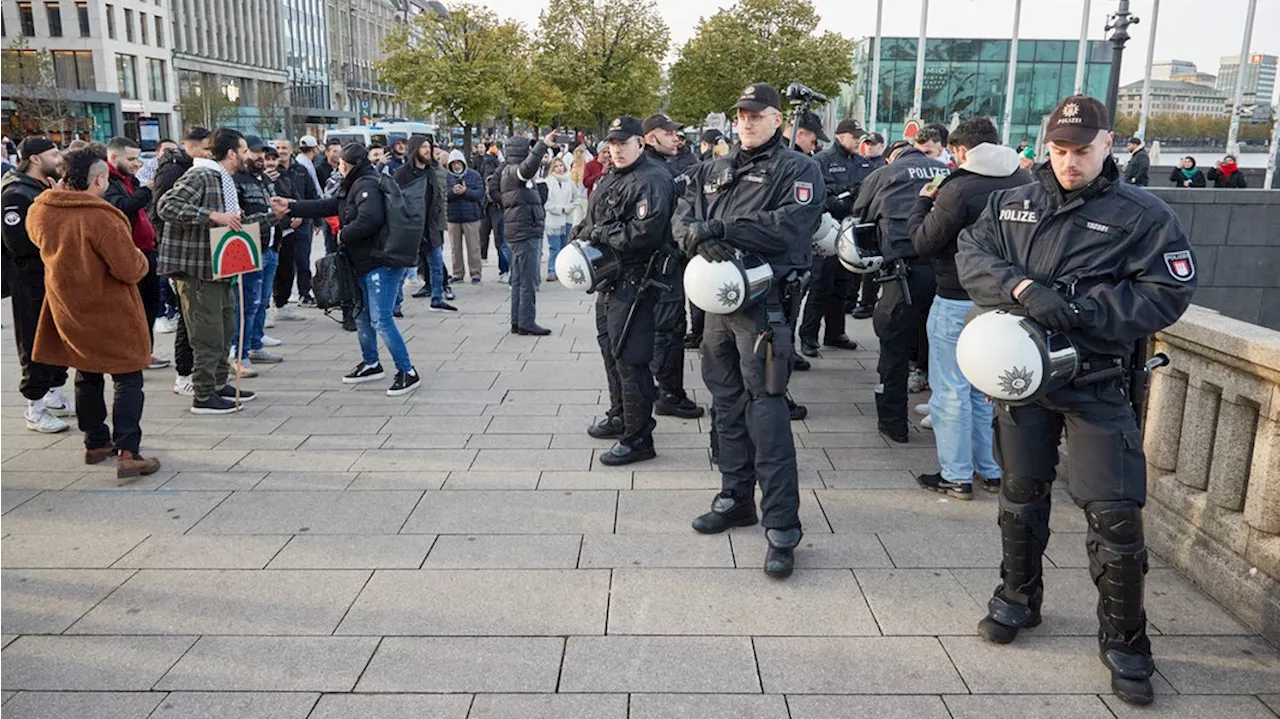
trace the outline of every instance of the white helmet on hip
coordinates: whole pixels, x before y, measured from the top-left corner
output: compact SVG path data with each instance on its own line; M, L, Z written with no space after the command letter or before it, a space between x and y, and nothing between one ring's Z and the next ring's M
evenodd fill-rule
M884 261L883 257L879 255L874 255L858 246L856 234L857 229L874 225L860 225L854 217L846 217L841 224L839 234L836 240L836 254L839 258L842 265L850 271L859 274L871 274L880 270Z
M825 257L835 256L837 238L840 232L840 224L828 213L823 213L818 228L812 239L812 248L814 256Z
M773 277L771 266L756 254L739 252L736 260L710 262L699 255L694 257L687 263L683 278L683 283L686 295L693 304L706 312L714 314L730 314L749 305L764 295L771 289Z
M995 400L1015 405L1031 403L1068 383L1078 372L1078 355L1067 335L1047 330L1031 319L1003 311L992 311L974 317L963 329L957 342L956 355L960 370L972 385Z

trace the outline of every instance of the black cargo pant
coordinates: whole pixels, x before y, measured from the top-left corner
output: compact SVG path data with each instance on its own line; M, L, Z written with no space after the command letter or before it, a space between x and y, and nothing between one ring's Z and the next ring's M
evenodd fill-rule
M884 431L896 434L906 434L908 430L908 402L907 383L909 372L909 361L916 346L919 325L929 314L935 291L934 272L929 264L914 264L909 267L908 280L912 302L906 302L899 282L885 282L873 316L873 326L880 343L880 354L877 369L880 380L875 389L875 398L879 427Z
M11 305L14 333L22 374L19 386L20 393L29 401L41 400L50 389L63 386L67 382L68 373L67 368L37 362L32 359L33 346L44 299L43 266L37 270L19 270L12 288Z
M804 309L799 331L800 340L817 346L820 325L825 321L824 341L831 341L845 334L845 302L848 291L850 272L841 265L837 257L815 257L812 266L812 276L808 291L808 299Z
M676 278L671 292L662 292L657 299L655 310L655 327L654 352L650 367L651 372L657 382L659 397L666 402L677 403L686 398L684 383L684 335L686 330L685 307L685 298L680 279Z
M762 490L761 511L765 528L783 529L800 526L797 461L785 391L771 393L766 390L766 353L772 351L775 363L789 370L793 350L792 329L786 324L773 326L774 346L756 340L769 328L765 303L758 303L730 315L707 314L701 348L703 380L712 395L712 418L718 439L718 466L722 475L722 490L752 502L757 480Z
M110 430L106 424L107 410L104 393L105 387L104 374L76 371L75 392L78 427L84 434L85 448L94 449L111 446L118 450L127 450L135 454L139 452L142 433L140 425L144 407L143 376L141 371L112 375L114 394L111 412L112 423Z
M879 291L879 284L875 281L876 273L865 273L850 278L849 295L845 304L847 311L851 311L859 307L872 307L876 304Z
M609 416L622 417L624 424L623 444L635 447L652 441L654 389L650 363L654 356L655 311L656 299L652 290L642 293L625 336L623 331L638 289L638 278L620 280L611 291L599 293L596 305L596 319L597 337L604 363L610 399ZM622 349L616 359L613 352L620 342Z
M1074 502L1084 510L1088 526L1085 540L1091 575L1098 590L1099 639L1103 650L1126 646L1142 654L1151 655L1143 606L1143 583L1148 564L1141 511L1146 499L1145 457L1140 434L1129 400L1119 383L1113 382L1077 388L1069 386L1051 393L1037 403L1014 407L996 404L995 456L1005 472L1001 487L999 523L1003 541L1002 582L992 602L1039 608L1042 592L1042 556L1049 537L1050 495L1062 432L1066 432L1068 490Z
M144 250L143 252L148 261L148 273L138 282L138 288L143 305L153 352L154 352L154 326L161 301L161 283L166 281L157 275L156 271L158 254L156 250Z

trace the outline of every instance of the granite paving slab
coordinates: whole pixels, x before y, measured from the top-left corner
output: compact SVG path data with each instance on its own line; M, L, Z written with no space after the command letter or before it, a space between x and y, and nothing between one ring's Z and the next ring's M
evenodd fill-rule
M463 694L434 695L420 694L370 695L328 694L322 696L308 719L467 719L472 696Z
M55 634L64 631L134 574L131 570L25 569L6 569L0 575L0 595L4 596L0 608L0 631L7 635L28 634Z
M54 636L23 636L5 649L2 662L3 685L11 690L54 691L148 691L196 641L196 637Z
M0 559L4 568L107 568L148 537L146 533L110 534L95 534L68 532L56 534L22 534L6 536L0 543Z
M191 530L193 534L247 535L252 534L396 534L423 494L416 491L372 491L352 492L330 491L235 492Z
M174 536L159 535L151 536L115 563L115 568L164 569L262 569L290 540L288 535L248 535L206 536L192 535Z
M893 696L807 695L791 694L786 697L791 719L857 719L863 717L878 719L953 719L939 696Z
M750 637L643 637L609 636L605 637L570 637L567 642L561 675L559 691L612 693L631 692L726 693L755 693L760 691L760 679L757 671Z
M632 698L632 713L628 716L628 696L624 694L477 694L474 699L468 719L626 719L636 717L634 709L636 698Z
M382 641L356 687L357 692L436 692L440 693L489 692L549 693L555 690L564 648L564 639L555 637L466 637L388 637Z
M632 694L629 719L731 719L789 719L787 700L781 695L724 694Z
M44 492L5 515L3 531L14 534L60 534L71 530L109 534L125 534L139 532L158 534L181 534L187 531L211 510L228 497L228 493L205 491L182 492L161 490L153 492L81 491Z
M421 502L405 523L402 532L409 533L465 534L531 534L604 533L613 532L618 493L610 491L506 491L446 492L431 495L428 501Z
M159 690L270 692L350 692L378 644L377 637L258 637L204 636L174 665L154 687Z
M876 637L756 637L754 641L764 693L811 694L881 694L960 693L969 691L938 639L930 637Z
M165 697L164 692L19 692L4 704L4 714L25 719L145 719L149 719L153 711Z
M1025 695L1009 696L987 695L946 695L943 699L953 719L1109 719L1114 715L1097 695ZM1157 707L1159 716L1164 717L1168 699L1177 697L1162 698ZM1143 715L1153 713L1148 709Z
M295 692L285 693L248 692L170 692L155 710L149 719L274 719L306 719L319 698L319 694Z
M571 569L577 566L582 544L582 535L442 535L437 540L421 566L425 569Z

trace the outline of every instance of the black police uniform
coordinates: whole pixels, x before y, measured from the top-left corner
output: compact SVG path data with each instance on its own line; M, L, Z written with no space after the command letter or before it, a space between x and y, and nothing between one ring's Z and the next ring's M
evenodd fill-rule
M991 600L983 631L996 641L1011 641L1019 628L1038 624L1043 589L1042 555L1049 537L1050 495L1062 432L1066 430L1071 497L1084 510L1088 525L1086 540L1091 574L1099 593L1100 651L1113 676L1146 682L1152 670L1143 601L1143 577L1148 567L1141 512L1147 494L1142 438L1122 381L1075 387L1068 385L1029 405L1013 407L996 403L995 454L1005 473L1001 487L999 523L1003 543L1002 582ZM1035 171L1036 183L993 194L980 220L959 235L957 261L960 280L977 305L988 308L1018 306L1011 293L1025 278L1058 290L1075 305L1074 328L1068 333L1083 362L1098 366L1127 362L1135 343L1174 322L1189 305L1196 284L1193 253L1170 208L1156 196L1121 183L1115 163L1108 158L1102 176L1085 188L1069 193L1062 190L1048 164Z
M26 174L15 169L3 177L3 188L0 192L0 205L4 248L13 260L16 270L11 289L11 307L14 333L22 372L19 388L24 398L32 401L41 400L51 388L64 386L68 376L67 368L37 362L32 359L32 350L45 295L44 267L39 250L30 240L25 227L25 217L35 198L48 187Z
M808 298L799 330L800 341L816 348L820 325L825 321L825 341L835 346L847 339L845 331L845 307L853 280L852 273L841 264L836 256L814 258ZM837 141L813 157L823 174L827 190L826 210L839 222L849 215L862 183L875 169L866 158L847 152ZM840 200L838 196L848 191L851 196Z
M656 289L644 286L646 271L664 247L674 259L671 220L675 196L670 174L664 164L642 154L631 166L615 168L599 180L591 196L586 220L575 229L575 237L615 249L621 263L620 276L609 288L598 293L596 308L597 336L605 366L611 404L605 422L616 426L617 418L622 418L622 431L592 436L621 436L619 445L609 452L618 460L626 460L635 454L652 456L654 386L650 366L655 350L655 307L658 302ZM629 313L633 319L624 334ZM616 359L614 353L620 343L621 349Z
M707 314L701 349L703 380L713 396L713 418L719 441L718 462L722 477L722 492L712 504L712 512L694 522L699 532L712 532L755 523L754 488L758 481L763 493L761 507L771 551L780 546L788 552L785 571L771 572L768 558L765 571L783 576L790 571L790 551L800 540L799 499L796 456L784 389L793 351L792 330L783 317L781 280L795 270L808 271L812 257L811 239L819 224L825 190L821 174L812 160L785 147L780 132L764 145L753 150L735 149L730 155L703 163L692 172L679 211L677 232L686 254L696 254L706 242L719 242L743 251L757 253L770 263L776 282L771 296L729 315ZM767 366L783 373L781 382L766 377ZM761 341L771 331L772 346ZM766 353L772 351L772 360L766 364ZM775 530L798 530L775 535Z
M950 174L947 166L914 148L907 148L898 155L894 162L872 172L863 183L852 212L865 222L876 222L880 250L886 262L895 261L900 272L906 272L911 301L907 302L900 282L885 283L873 317L874 329L880 341L880 355L877 368L880 380L875 393L879 429L895 441L906 442L908 434L907 393L908 363L920 329L930 309L935 291L931 260L919 258L912 244L908 228L908 219L921 189L936 176Z

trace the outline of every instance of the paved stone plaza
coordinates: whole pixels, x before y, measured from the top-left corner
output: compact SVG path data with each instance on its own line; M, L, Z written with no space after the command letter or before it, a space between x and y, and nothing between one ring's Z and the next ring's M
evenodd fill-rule
M411 396L386 397L391 379L351 389L339 377L360 359L356 339L316 312L271 330L287 360L243 384L260 394L238 417L195 417L171 391L172 370L148 372L143 451L163 460L160 474L132 482L118 482L110 465L83 466L79 432L44 437L24 430L13 342L7 340L3 366L3 715L8 719L712 719L1205 717L1236 719L1280 716L1280 653L1154 556L1146 593L1157 664L1155 708L1139 711L1115 701L1096 655L1094 598L1083 547L1084 519L1059 487L1046 572L1045 623L1006 648L985 644L974 633L998 574L995 496L952 502L915 488L914 473L936 468L931 434L916 431L909 447L890 446L876 432L871 400L876 353L829 351L791 385L811 416L793 425L800 463L805 536L794 577L781 583L761 574L765 538L759 527L700 537L688 527L719 486L707 449L707 421L658 420L658 460L614 470L593 461L609 444L587 437L585 427L608 404L589 298L546 284L539 298L539 321L555 331L547 338L509 336L506 291L489 270L484 286L458 286L459 316L428 313L426 300L406 299L403 328L424 386ZM687 353L689 387L705 406L695 353ZM874 349L869 321L849 322L854 339ZM171 357L172 335L159 335L159 354Z

